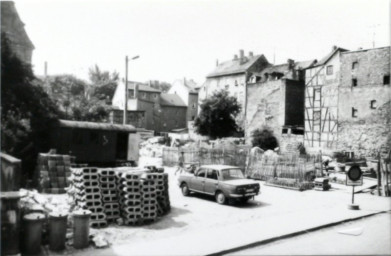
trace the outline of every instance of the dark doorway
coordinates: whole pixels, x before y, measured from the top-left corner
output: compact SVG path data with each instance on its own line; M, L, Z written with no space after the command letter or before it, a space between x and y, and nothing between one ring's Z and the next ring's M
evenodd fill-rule
M127 158L128 137L128 134L126 133L117 133L117 137L116 154L116 160L126 160Z

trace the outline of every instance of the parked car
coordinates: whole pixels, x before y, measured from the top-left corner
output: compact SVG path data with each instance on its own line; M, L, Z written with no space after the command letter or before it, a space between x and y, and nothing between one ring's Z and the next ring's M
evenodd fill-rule
M216 197L215 198L217 203L224 204L230 199L234 199L238 201L246 202L251 198L260 193L260 186L258 182L245 178L243 172L239 167L224 165L203 165L193 174L186 173L179 176L178 180L178 184L181 189L184 196L189 196L190 192L202 193Z

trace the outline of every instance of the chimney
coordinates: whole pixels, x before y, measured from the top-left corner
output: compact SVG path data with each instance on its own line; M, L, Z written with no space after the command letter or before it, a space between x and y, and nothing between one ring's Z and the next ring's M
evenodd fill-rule
M244 63L244 50L241 49L239 52L240 60L240 64Z
M235 54L233 60L238 60L238 55Z
M249 57L253 57L254 55L252 51L249 52Z
M288 69L293 69L294 65L295 61L294 63L294 60L290 59L287 60L288 65Z
M361 47L359 47L358 50L363 50L363 48Z
M332 48L332 51L336 50L338 48L335 44Z

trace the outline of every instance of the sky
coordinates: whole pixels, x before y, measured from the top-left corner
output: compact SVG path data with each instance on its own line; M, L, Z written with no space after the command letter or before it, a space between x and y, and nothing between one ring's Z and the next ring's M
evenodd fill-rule
M356 51L359 47L368 48L386 46L390 46L390 4L388 0L195 0L102 0L98 1L82 0L51 1L47 0L15 0L15 4L27 32L35 47L33 54L33 67L36 75L44 75L44 61L48 62L48 75L72 74L82 79L88 80L88 70L96 64L103 70L120 72L120 78L125 76L125 57L141 56L137 59L129 62L129 80L144 82L150 80L172 82L176 79L194 79L200 86L205 80L205 76L213 70L217 60L221 62L232 59L242 48L247 56L249 50L257 54L264 54L270 63L280 64L292 59L299 61L321 58L331 51L333 45Z

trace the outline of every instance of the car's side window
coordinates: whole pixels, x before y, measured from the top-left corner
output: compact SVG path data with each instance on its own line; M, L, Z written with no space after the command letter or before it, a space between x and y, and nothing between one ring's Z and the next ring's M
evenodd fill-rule
M218 180L218 173L217 171L212 169L208 169L207 174L207 178L211 179Z
M205 178L205 174L206 170L204 169L200 169L197 174L196 176L199 177Z

